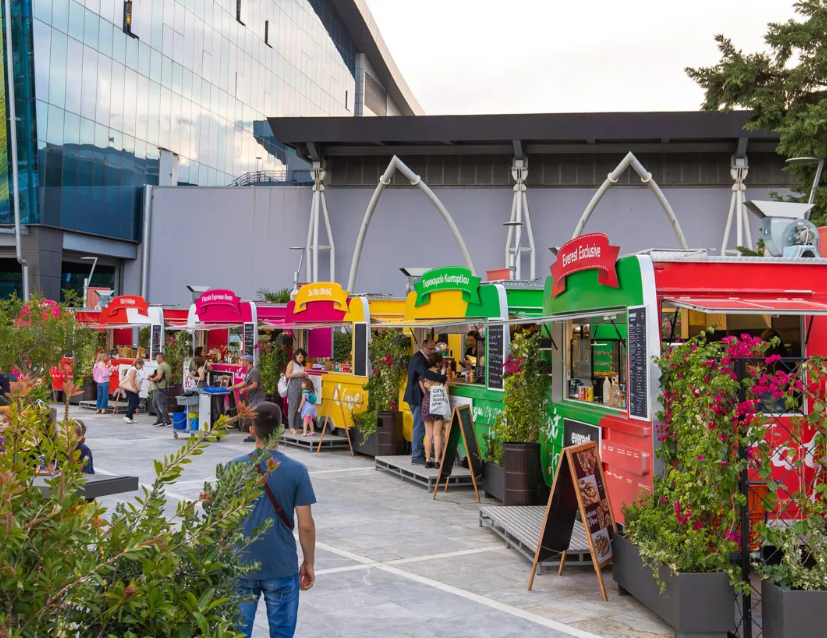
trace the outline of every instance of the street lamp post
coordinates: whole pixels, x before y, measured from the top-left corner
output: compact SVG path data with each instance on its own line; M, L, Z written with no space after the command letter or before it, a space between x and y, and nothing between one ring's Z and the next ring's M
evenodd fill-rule
M825 161L823 158L809 157L798 157L787 159L786 162L791 165L806 165L817 164L816 174L813 183L808 200L808 204L814 204L816 192L818 186L821 178Z
M511 256L511 262L509 265L509 280L517 280L517 268L518 260L520 260L521 256L522 228L524 224L520 221L510 221L503 224L503 225L509 228L514 228L516 231L516 245L514 251Z
M303 264L303 260L305 255L306 247L302 246L292 246L288 248L293 251L301 251L300 260L296 271L294 271L293 278L293 285L292 294L298 293L298 282L300 274L301 269Z

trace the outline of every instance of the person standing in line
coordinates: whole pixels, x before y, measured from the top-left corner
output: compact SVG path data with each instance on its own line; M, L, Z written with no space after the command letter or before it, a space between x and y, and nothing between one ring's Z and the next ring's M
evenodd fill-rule
M96 384L97 390L96 413L105 414L108 407L110 379L113 369L111 365L107 362L105 353L101 352L97 356L92 372L93 379Z
M308 377L304 367L307 354L305 350L300 348L295 351L292 359L286 368L285 377L288 381L288 390L287 394L288 404L288 426L291 434L299 434L302 421L300 411L300 407L302 400L302 380Z
M240 390L246 393L248 406L252 410L254 410L260 405L265 402L265 394L261 385L261 376L259 371L255 365L253 356L249 355L245 355L241 359L246 368L245 376L243 381L231 387L230 390ZM244 442L256 442L255 436L251 433L248 437L244 439ZM247 423L247 429L251 427L251 423Z
M239 579L238 592L243 599L238 630L247 638L251 637L259 598L263 595L266 606L270 638L291 638L295 635L299 604L299 592L311 589L315 581L315 526L311 509L316 499L306 466L280 452L276 441L270 441L280 428L282 421L281 409L275 404L265 402L258 405L250 431L255 438L258 451L271 445L258 469L263 475L267 464L277 464L277 468L267 478L263 494L257 499L244 523L244 536L251 537L268 519L274 521L265 533L243 551L242 561L259 564L258 570ZM299 567L296 542L293 532L296 522L303 556ZM231 463L251 462L252 453L232 459Z
M127 401L127 411L123 421L130 424L134 423L133 417L140 401L139 393L144 377L143 369L144 365L143 359L137 358L127 372L123 380L121 381L120 386L126 393Z
M405 390L404 399L410 407L413 415L412 452L411 464L426 465L424 450L425 427L422 418L422 403L423 393L419 382L421 378L440 383L447 383L447 376L428 370L428 360L430 355L436 352L436 346L434 340L429 338L424 340L421 349L412 356L409 362L407 385Z
M170 365L166 362L164 353L160 352L156 354L156 362L158 366L155 372L147 378L153 382L155 388L153 399L157 415L157 420L153 425L160 427L170 426L172 424L167 407L167 392L172 374Z

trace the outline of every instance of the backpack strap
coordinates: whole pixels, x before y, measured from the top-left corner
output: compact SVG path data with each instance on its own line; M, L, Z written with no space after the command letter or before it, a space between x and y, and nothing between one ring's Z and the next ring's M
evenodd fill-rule
M284 511L280 506L265 479L264 487L263 488L275 510L278 516L286 527L292 533L294 528ZM264 472L259 464L256 464L256 468L260 475L264 476ZM253 455L251 452L248 456L252 459Z

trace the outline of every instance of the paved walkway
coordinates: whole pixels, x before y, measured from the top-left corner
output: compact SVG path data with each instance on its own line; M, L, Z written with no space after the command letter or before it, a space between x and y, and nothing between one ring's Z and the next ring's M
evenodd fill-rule
M604 572L610 601L603 603L592 567L567 567L563 577L550 570L537 577L532 593L525 590L531 565L495 535L478 527L478 507L471 488L455 488L433 501L425 489L374 469L372 459L343 452L323 452L317 457L305 450L282 448L289 455L308 465L319 503L313 508L317 526L317 585L301 598L298 638L388 638L459 638L483 636L534 638L659 638L673 635L669 628L630 597L618 597L609 569ZM88 442L93 451L96 469L101 473L138 475L143 484L154 479L153 461L175 451L183 442L174 440L170 428L151 428L152 417L140 415L133 426L124 423L121 417L103 416L73 407L72 414L88 425ZM198 457L167 495L175 499L196 499L205 480L213 479L215 466L252 449L236 432ZM263 605L259 609L254 638L268 637ZM114 506L115 497L103 501Z

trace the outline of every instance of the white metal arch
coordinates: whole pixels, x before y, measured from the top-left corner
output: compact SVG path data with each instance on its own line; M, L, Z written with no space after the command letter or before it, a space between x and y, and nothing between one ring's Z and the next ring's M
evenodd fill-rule
M427 185L408 167L395 155L391 160L385 172L381 177L367 208L359 233L352 260L347 289L352 292L355 288L355 284L363 246L367 230L379 200L385 188L389 185L394 172L398 170L401 173L423 192L434 205L449 227L453 236L457 243L465 263L472 273L476 274L470 255L462 237L452 218L439 199Z
M631 166L640 177L642 182L651 189L663 208L673 228L681 248L685 249L689 248L682 230L675 214L671 206L660 188L650 174L630 151L615 169L611 172L590 201L581 218L572 236L572 240L581 235L585 226L596 207L608 189L616 183L625 170Z

